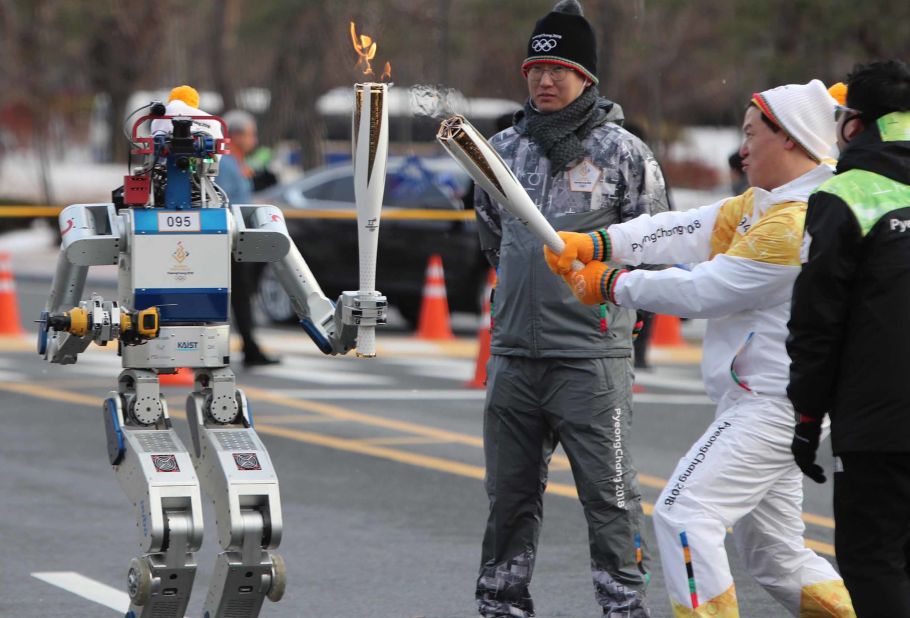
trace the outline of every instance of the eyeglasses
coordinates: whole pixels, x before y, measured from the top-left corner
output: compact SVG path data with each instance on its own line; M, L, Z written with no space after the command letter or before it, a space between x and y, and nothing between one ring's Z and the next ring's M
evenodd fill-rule
M846 106L837 104L835 107L834 112L834 119L836 123L841 121L843 118L849 114L854 114L850 118L861 115L862 112Z
M554 65L546 67L539 65L533 65L527 69L527 77L530 81L539 82L545 73L549 74L551 79L555 82L560 82L566 79L572 69L559 65Z

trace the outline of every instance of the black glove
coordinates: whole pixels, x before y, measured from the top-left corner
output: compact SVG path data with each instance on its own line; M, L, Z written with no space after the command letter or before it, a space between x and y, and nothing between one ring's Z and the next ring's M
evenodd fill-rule
M814 419L810 417L800 416L795 428L793 440L791 444L791 448L795 461L804 474L817 483L824 483L826 479L822 467L815 463L816 453L819 445L822 423L821 419Z
M636 320L633 326L632 337L633 341L637 340L643 330L646 317L647 313L641 310L636 310Z

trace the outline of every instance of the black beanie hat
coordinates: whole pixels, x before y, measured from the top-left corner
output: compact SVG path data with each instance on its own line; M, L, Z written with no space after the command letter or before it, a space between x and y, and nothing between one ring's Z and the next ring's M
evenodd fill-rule
M595 34L591 25L583 16L581 7L577 0L560 0L548 14L538 21L528 43L527 57L522 64L522 71L535 64L544 63L552 63L564 65L581 73L596 84L600 81L596 76L596 62L597 58Z

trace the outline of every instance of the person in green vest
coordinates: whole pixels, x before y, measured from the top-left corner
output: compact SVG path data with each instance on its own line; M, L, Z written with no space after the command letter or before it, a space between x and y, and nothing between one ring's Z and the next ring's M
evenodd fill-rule
M791 451L803 472L818 483L825 482L824 470L815 461L824 415L830 416L834 467L835 550L841 572L859 618L910 616L910 387L910 163L910 67L899 60L858 65L847 79L846 104L836 108L838 143L841 153L835 176L821 185L809 200L801 252L802 268L794 287L787 348L791 361L788 395L798 416Z

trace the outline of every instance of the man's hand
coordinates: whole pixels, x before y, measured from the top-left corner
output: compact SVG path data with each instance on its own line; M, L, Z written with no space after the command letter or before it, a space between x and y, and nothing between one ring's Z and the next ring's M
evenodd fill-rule
M599 261L591 261L581 270L568 272L563 277L572 290L574 295L584 304L592 305L607 302L614 302L612 291L616 281L626 270L613 268Z
M557 254L548 247L544 245L544 255L548 265L553 272L560 275L567 275L571 270L575 258L586 264L594 260L605 261L610 260L609 238L604 229L592 233L558 232L559 237L565 242L565 247L561 254Z
M820 439L822 420L804 416L800 416L795 428L791 449L796 462L803 473L817 483L824 483L826 479L823 469L815 462L816 454Z

